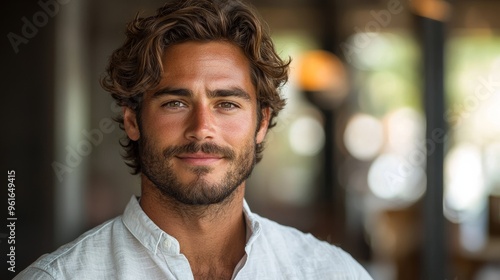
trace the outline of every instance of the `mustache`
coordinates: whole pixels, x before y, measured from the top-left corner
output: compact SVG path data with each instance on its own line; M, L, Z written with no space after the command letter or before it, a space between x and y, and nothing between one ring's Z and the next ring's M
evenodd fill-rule
M220 146L216 144L212 143L204 143L200 144L198 143L192 142L185 145L173 146L166 148L163 152L164 158L169 158L173 157L178 154L187 153L193 153L202 152L208 154L215 154L226 158L230 160L235 159L236 156L234 151L229 148Z

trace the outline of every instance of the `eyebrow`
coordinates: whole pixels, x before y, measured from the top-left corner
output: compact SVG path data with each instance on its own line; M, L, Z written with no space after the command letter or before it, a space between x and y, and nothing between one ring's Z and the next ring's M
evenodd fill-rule
M177 89L168 87L159 90L154 93L152 97L155 98L166 95L170 95L179 96L190 97L193 95L192 91L185 89Z
M208 91L206 95L210 98L225 97L235 97L240 98L246 100L251 100L250 94L244 90L237 87L227 89L217 89L212 91ZM153 94L153 98L157 98L161 96L168 95L178 96L185 97L193 97L193 93L190 89L177 88L173 88L167 87L157 91Z
M207 94L209 98L224 97L235 97L240 98L246 100L250 100L250 94L243 90L244 89L239 88L235 87L237 88L225 89L220 89L212 91L208 91L208 94Z

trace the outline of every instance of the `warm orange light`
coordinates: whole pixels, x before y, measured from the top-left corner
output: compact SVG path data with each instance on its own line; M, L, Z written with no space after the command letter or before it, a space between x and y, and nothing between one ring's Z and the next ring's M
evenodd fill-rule
M415 13L423 17L424 17L439 21L445 21L450 18L451 9L450 4L442 0L420 0L416 1L412 1L412 5Z
M315 93L313 99L320 105L324 107L335 107L347 94L348 83L345 69L343 63L334 54L321 50L305 52L299 59L297 71L298 77L298 83L302 90Z
M299 69L299 84L304 90L311 91L328 91L337 88L341 85L345 85L345 71L342 62L334 55L328 52L320 50L308 52L301 56Z

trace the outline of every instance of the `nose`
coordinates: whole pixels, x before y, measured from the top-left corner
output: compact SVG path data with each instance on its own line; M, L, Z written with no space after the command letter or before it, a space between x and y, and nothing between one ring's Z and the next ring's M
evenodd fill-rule
M185 137L189 140L193 141L197 141L210 140L214 138L214 132L215 134L214 125L214 117L209 107L199 104L193 108L186 124Z

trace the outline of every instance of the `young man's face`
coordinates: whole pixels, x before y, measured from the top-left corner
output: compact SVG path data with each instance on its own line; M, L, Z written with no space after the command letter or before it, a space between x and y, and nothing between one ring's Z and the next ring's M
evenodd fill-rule
M221 202L246 180L254 166L255 160L255 145L262 142L266 134L269 118L269 109L263 109L263 121L257 124L257 104L255 88L251 81L250 67L249 62L240 48L227 42L216 41L212 42L187 42L167 47L163 57L164 72L161 81L156 89L145 94L141 110L140 125L131 109L124 110L125 129L130 139L139 141L143 174L166 195L174 198L183 204L209 204Z

